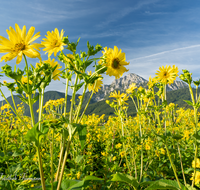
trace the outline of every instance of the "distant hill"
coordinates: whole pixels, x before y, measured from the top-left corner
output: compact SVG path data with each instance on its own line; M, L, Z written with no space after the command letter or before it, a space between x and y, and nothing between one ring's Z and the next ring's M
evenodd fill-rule
M105 114L105 118L108 118L109 115L114 115L114 109L105 103L106 98L107 99L111 99L109 98L110 92L111 92L115 90L119 90L124 93L131 83L136 83L136 86L140 86L147 87L147 83L148 81L139 76L135 74L131 73L126 76L122 77L119 79L115 80L109 85L103 85L101 89L95 94L94 95L87 110L85 114L90 115L94 113L100 115ZM172 102L173 103L178 104L179 107L183 107L188 108L189 106L182 100L189 100L191 99L187 84L181 81L175 81L172 85L168 85L167 88L167 97L168 103ZM44 93L44 104L49 100L54 100L62 98L64 98L65 94L61 92L53 91L49 91ZM129 99L127 103L129 104L128 115L134 116L136 113L135 107L131 99ZM33 106L36 118L36 120L38 116L36 112L36 111L39 107L39 105L37 101ZM91 93L87 91L83 104L84 106L87 102L89 98ZM25 107L25 115L30 116L29 108L26 104ZM67 111L69 111L70 105L70 101L71 97L72 96L68 95ZM16 104L18 104L22 101L16 96L14 96L14 97ZM9 96L8 100L11 104L12 106L12 100ZM79 94L77 94L76 99L78 99ZM4 103L5 105L5 100Z

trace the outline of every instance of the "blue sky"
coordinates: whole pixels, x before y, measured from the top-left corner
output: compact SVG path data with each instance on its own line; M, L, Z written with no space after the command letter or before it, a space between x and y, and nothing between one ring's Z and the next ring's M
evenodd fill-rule
M126 67L130 70L124 76L131 72L139 75L148 80L149 76L155 76L156 70L163 65L175 65L179 67L179 75L183 69L187 69L192 73L195 80L200 78L199 72L200 68L200 0L195 0L191 1L187 0L123 0L59 0L55 1L49 0L34 0L30 1L20 0L11 0L7 1L1 1L0 12L0 35L7 38L6 30L11 26L14 28L16 22L22 28L25 24L28 30L31 26L35 26L35 32L40 31L41 36L40 41L45 37L47 31L51 31L58 27L59 30L64 29L66 37L68 35L70 41L76 41L80 36L81 38L78 48L80 50L86 50L86 44L88 40L93 46L98 43L105 47L105 46L113 48L115 45L122 49L126 54L127 61L131 63ZM55 90L63 92L65 87L62 83L55 81L46 90ZM115 78L104 75L104 84L110 84ZM38 60L33 58L29 63L35 64ZM16 60L13 60L7 63L14 66ZM47 60L47 57L42 51L42 58ZM18 66L24 68L24 60ZM6 96L10 94L3 88ZM0 65L3 66L5 63L1 61Z

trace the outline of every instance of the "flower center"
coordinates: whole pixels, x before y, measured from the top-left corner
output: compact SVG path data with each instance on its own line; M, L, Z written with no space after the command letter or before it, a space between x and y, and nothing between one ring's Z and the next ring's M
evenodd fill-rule
M167 73L166 70L163 74L164 77L167 77Z
M59 47L60 46L60 42L58 40L54 40L52 43L52 46L55 47Z
M19 43L15 44L15 49L14 47L15 51L19 52L17 51L21 51L25 50L25 44L23 43Z
M115 59L114 59L112 63L112 67L116 69L117 68L118 68L120 64L118 63L120 62L118 58L117 58Z

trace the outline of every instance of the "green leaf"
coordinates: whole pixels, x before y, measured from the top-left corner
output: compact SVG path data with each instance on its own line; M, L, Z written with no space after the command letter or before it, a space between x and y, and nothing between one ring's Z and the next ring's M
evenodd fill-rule
M197 190L197 189L193 187L188 184L186 184L187 189L190 190Z
M192 102L188 100L182 100L184 101L189 105L194 106Z
M27 133L25 137L28 141L33 142L34 142L37 147L39 144L39 134L38 130L39 132L38 127L38 123L32 127Z
M68 189L66 190L74 190L74 189L78 190L82 190L83 187L87 187L90 181L103 181L104 179L93 176L87 176L81 181L80 181L74 185L72 186Z
M100 181L104 180L104 179L93 176L86 176L84 179L84 181L88 181L89 179L89 181L93 180L96 181Z
M131 186L136 190L139 185L139 184L136 179L132 176L120 173L115 173L117 174L114 174L112 179L111 180L111 181L122 182L129 184Z
M75 160L75 161L77 164L85 157L82 155L78 155Z
M67 189L67 190L71 190L75 189L78 190L82 190L82 187L84 187L84 181L79 181L79 182Z
M17 95L17 97L19 97L21 101L27 104L28 106L29 104L28 99L24 98L21 96Z
M146 190L156 190L165 189L180 190L178 183L176 181L163 179L161 180L160 180L153 182L150 186L145 189ZM181 184L182 189L187 190L187 188L182 185Z
M87 125L83 125L77 124L77 128L79 136L79 139L81 144L81 148L83 151L85 143L86 140L87 128L86 129Z
M68 124L68 127L67 127L69 134L69 138L72 139L73 134L75 134L77 128L77 124Z
M15 151L12 156L15 157L20 156L24 154L23 149L20 148L20 149L15 150Z
M81 83L76 86L76 91L77 91L83 86L84 82Z
M184 137L182 135L176 134L171 136L173 137L171 138L178 140L182 139Z
M39 97L39 95L37 95L37 96L31 99L32 104L33 104L38 101Z
M199 144L200 142L200 136L198 132L195 134L191 136L196 139Z
M65 179L67 180L62 180L61 187L61 189L66 190L72 186L80 182L79 180L73 180Z
M47 134L48 130L48 126L43 124L41 126L41 130L38 129L39 123L35 124L33 128L30 129L27 133L25 137L28 141L33 142L34 142L36 146L39 146L40 141L42 137L46 134Z

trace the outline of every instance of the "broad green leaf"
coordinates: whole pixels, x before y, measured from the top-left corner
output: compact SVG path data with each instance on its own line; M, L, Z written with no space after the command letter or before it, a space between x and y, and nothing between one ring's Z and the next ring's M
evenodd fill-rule
M186 184L187 189L190 190L197 190L197 189L193 187L188 184Z
M67 189L68 190L74 190L74 189L78 190L82 190L82 188L84 185L84 181L79 181L79 182Z
M75 160L76 163L78 163L85 157L82 155L78 155Z
M191 101L187 100L182 100L184 101L189 105L193 106L193 103Z
M42 123L41 127L41 131L38 129L39 123L38 123L33 126L35 127L33 127L27 132L26 136L25 136L28 141L33 142L34 142L36 146L39 146L39 143L41 139L41 137L45 135L45 133L46 135L48 131L48 127L47 125L43 125Z
M33 142L34 142L37 147L39 144L39 138L38 134L39 136L38 131L38 123L32 127L27 133L25 137L28 141Z
M103 181L104 179L93 176L87 176L81 181L80 181L74 185L72 186L68 189L66 190L74 190L74 189L78 190L82 190L83 187L87 187L90 181Z
M61 188L62 190L66 190L76 184L80 182L79 180L75 180L65 179L67 180L62 180L61 184Z
M131 186L136 190L139 185L139 184L136 179L132 176L120 173L115 173L117 174L114 174L112 179L111 180L111 181L122 182L129 184Z
M160 180L153 182L150 186L145 189L146 190L156 190L165 189L180 190L178 183L176 181L163 179L161 180ZM187 188L182 185L181 184L182 189L187 190Z
M75 124L68 124L68 128L67 126L69 134L69 138L72 139L73 134L75 134L77 127L77 125Z
M178 140L182 139L184 137L182 135L176 134L171 136L173 137L171 138Z
M79 136L79 139L81 144L81 148L83 151L85 143L86 140L87 128L86 129L87 125L83 125L77 124L77 128Z

